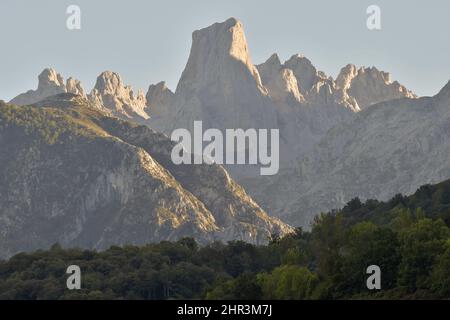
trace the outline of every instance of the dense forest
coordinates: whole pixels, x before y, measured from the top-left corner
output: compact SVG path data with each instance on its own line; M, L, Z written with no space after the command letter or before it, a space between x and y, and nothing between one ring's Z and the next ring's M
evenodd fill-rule
M291 235L281 238L274 235L266 246L255 246L244 242L214 243L201 248L193 239L187 238L174 242L164 242L138 247L134 246L114 247L102 252L79 249L64 249L56 244L49 250L18 254L0 263L0 299L224 299L450 299L450 180L440 184L423 186L414 195L407 197L398 194L388 202L351 200L343 209L317 215L309 231L298 229ZM82 274L80 290L67 290L66 285L66 267L74 264L80 266ZM366 267L374 264L381 268L381 290L368 290L366 286Z

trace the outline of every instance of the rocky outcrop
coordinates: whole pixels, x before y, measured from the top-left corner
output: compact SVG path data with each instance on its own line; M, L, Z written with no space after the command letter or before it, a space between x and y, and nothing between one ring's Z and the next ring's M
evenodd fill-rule
M321 72L319 72L309 59L300 54L295 54L288 60L284 63L284 67L292 70L297 80L299 86L299 90L301 93L306 95L313 87L317 83L322 80L326 80L326 76Z
M404 97L409 98L417 98L414 94L396 81L392 82L390 74L379 70L374 67L370 68L362 67L358 69L354 65L350 64L342 68L336 80L327 76L322 72L317 70L310 60L302 55L296 54L283 64L279 61L278 57L273 56L263 64L258 66L260 73L265 72L266 75L269 70L283 70L287 69L292 71L298 85L298 91L308 103L319 105L329 105L336 104L344 106L356 112L369 106L376 103ZM263 77L263 86L270 87L273 76L269 77Z
M150 118L146 111L146 99L142 91L138 91L137 95L135 95L131 87L123 83L119 74L109 71L105 71L98 76L95 86L88 96L90 102L97 105L101 108L103 107L109 110L115 116L126 119L132 119L138 122L141 122Z
M396 81L392 82L390 74L386 72L380 71L376 67L366 68L362 67L358 69L354 65L350 64L342 68L336 80L336 85L357 101L359 107L363 109L370 105L385 101L407 97L408 98L417 98L414 94L405 87Z
M262 84L258 71L251 61L242 25L237 19L232 18L222 23L216 23L209 27L194 32L192 38L192 46L188 61L177 87L173 104L169 115L164 119L150 120L150 127L157 126L164 132L168 133L177 128L184 128L191 129L195 120L202 120L204 128L212 127L220 129L229 128L276 128L276 114L266 89Z
M52 68L45 68L38 77L38 88L35 90L30 90L25 93L19 95L11 100L10 103L17 105L28 105L36 103L45 99L52 96L63 93L71 93L83 96L86 96L82 85L80 81L71 77L67 79L67 83L64 83L64 78Z
M174 240L183 237L194 237L201 243L219 240L225 241L239 239L255 243L265 243L272 233L284 234L291 231L290 227L275 218L270 217L234 182L223 168L217 165L185 167L172 165L170 154L173 144L167 137L152 130L99 112L82 96L65 93L42 101L33 106L20 107L4 104L0 105L0 148L9 152L0 153L0 257L6 257L21 251L47 248L57 242L67 247L78 246L86 248L103 249L111 245L142 244L164 240Z
M85 97L86 95L84 91L83 87L80 81L71 77L70 76L67 80L66 85L66 92L78 95Z
M257 68L261 76L262 81L272 99L276 102L290 102L287 100L293 99L298 102L304 101L304 98L300 92L296 77L291 69L285 68L281 65L278 55L273 54L266 62L257 66Z
M147 113L151 115L152 128L158 131L163 131L165 122L170 118L173 106L175 99L175 94L167 87L165 82L161 81L155 85L150 85L147 92L146 96L147 104Z
M23 93L12 99L10 102L17 105L28 105L39 101L53 95L66 92L66 88L62 76L55 71L53 68L44 69L38 77L38 86L36 90L30 90L25 93Z
M316 69L309 60L299 55L295 55L283 64L275 53L265 62L257 66L263 84L267 89L277 114L277 125L280 130L281 141L280 148L282 156L281 160L282 168L292 166L292 162L308 152L331 127L353 116L356 110L346 97L342 96L332 80ZM252 189L252 184L247 184L247 179L243 180L238 177L239 181Z
M51 68L47 68L39 76L39 81L37 90L31 90L12 99L10 102L17 105L28 105L36 103L58 94L65 93L70 93L87 97L92 105L97 109L115 116L126 119L131 119L138 122L143 122L151 117L147 113L147 101L142 90L135 95L130 86L124 85L120 76L114 72L106 71L98 76L95 86L89 95L86 94L80 81L71 77L68 78L65 85L63 77Z

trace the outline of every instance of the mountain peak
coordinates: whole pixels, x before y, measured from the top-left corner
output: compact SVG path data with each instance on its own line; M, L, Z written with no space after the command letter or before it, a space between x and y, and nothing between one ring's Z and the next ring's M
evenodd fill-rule
M55 71L55 69L51 68L46 68L39 74L38 79L38 90L45 90L49 88L49 87L53 87L60 88L64 86L64 80L62 76Z
M70 93L78 95L85 96L84 90L80 81L71 77L68 78L66 84L64 82L64 78L52 68L46 68L38 75L38 86L36 90L30 90L17 96L10 101L10 103L18 105L29 105L34 104L47 98L56 95L64 93Z
M258 71L251 61L248 47L242 24L237 20L232 18L223 22L214 24L193 32L192 43L188 61L177 86L172 111L175 115L183 113L183 117L176 120L168 118L163 125L163 131L167 133L176 128L191 128L194 120L202 120L204 127L225 128L255 128L257 124L263 123L262 127L271 128L276 121L276 117L273 105L268 96L267 90L263 85ZM256 120L257 115L263 115L262 119Z
M241 22L234 18L232 18L220 23L215 23L212 25L207 27L193 32L193 39L192 50L198 49L197 54L201 54L203 49L207 47L211 48L218 58L225 56L230 56L246 64L250 64L250 60L247 43L244 32L243 26Z
M234 17L231 17L229 18L225 21L222 23L223 24L227 25L229 27L233 27L239 25L239 27L242 27L242 24L239 20ZM221 23L220 22L217 24L221 24Z
M281 66L281 62L279 57L277 53L272 54L266 61L265 64L273 64Z
M123 81L118 73L110 71L104 71L98 76L94 87L89 96L89 100L95 105L97 105L100 109L105 108L112 112L115 115L126 119L135 118L145 120L149 118L149 115L145 112L146 104L146 99L144 94L141 90L135 95L130 85L124 85Z
M117 93L119 90L124 88L124 86L121 78L119 74L115 72L109 71L103 71L97 78L94 88L100 92L115 93Z
M163 100L167 98L171 99L172 98L174 94L167 86L165 81L160 81L159 83L155 84L151 84L148 89L146 96L148 106L153 105L154 103L158 104Z
M262 82L265 86L273 78L281 71L282 67L281 61L276 53L274 53L263 63L256 66L259 72Z
M38 79L38 86L36 90L30 90L15 97L9 102L18 105L26 105L35 103L50 96L66 92L66 88L64 84L64 80L62 76L56 72L53 68L46 68L39 74Z
M172 106L175 94L169 89L164 81L158 82L160 83L150 85L147 92L146 97L148 112L151 116L152 120L151 126L159 131L160 127L159 126L161 121L160 117L166 116L169 117L169 111L168 109Z
M312 89L312 88L317 82L320 78L320 76L315 66L311 62L310 60L301 54L294 54L290 59L285 62L284 66L292 70L297 80L301 93L305 94Z
M348 89L350 87L352 79L360 72L361 68L358 70L356 66L353 64L347 64L346 66L341 69L336 79L336 83L338 87L344 90Z
M450 97L450 79L445 86L441 89L437 95L437 97Z
M66 90L69 94L70 93L78 95L85 96L85 92L83 87L80 81L71 77L69 77L66 82Z
M341 69L336 79L336 84L339 89L343 90L350 96L355 98L360 108L364 108L370 105L380 102L403 97L412 98L416 98L416 95L414 94L405 87L396 81L392 81L390 73L382 71L375 67L363 67L357 68L354 64L349 64Z

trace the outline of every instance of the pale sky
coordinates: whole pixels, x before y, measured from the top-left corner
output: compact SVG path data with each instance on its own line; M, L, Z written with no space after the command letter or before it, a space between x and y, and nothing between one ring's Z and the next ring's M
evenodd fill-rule
M296 53L301 53L310 59L317 68L335 77L342 66L350 62L358 66L375 66L392 74L392 78L405 85L419 95L433 95L450 80L450 1L444 0L413 1L409 0L328 0L279 0L275 1L255 0L164 0L157 1L131 0L123 1L101 0L42 0L38 1L22 0L0 0L0 99L8 100L20 93L37 87L37 75L46 67L53 67L67 79L70 75L81 80L86 91L90 91L98 74L105 70L117 71L126 83L146 92L149 84L165 80L170 88L174 90L187 60L190 48L192 31L234 17L243 22L253 62L262 63L275 51L283 61ZM366 27L366 9L371 3L381 7L381 31L369 31ZM66 28L66 9L71 3L81 7L81 31L71 31Z

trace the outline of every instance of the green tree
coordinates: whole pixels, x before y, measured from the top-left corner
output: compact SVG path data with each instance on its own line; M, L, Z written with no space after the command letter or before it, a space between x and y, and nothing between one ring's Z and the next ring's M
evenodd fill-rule
M450 230L441 219L437 220L432 220L427 218L418 221L410 227L400 232L400 236L401 246L400 244L401 262L399 268L398 285L407 287L410 292L420 289L424 289L429 288L429 277L437 257L441 255L444 251L446 242L450 236Z
M264 298L267 299L281 299L285 300L290 299L310 299L319 281L318 276L307 269L308 268L291 265L286 265L275 268L271 273L263 273L258 275L258 281L261 286Z
M433 268L431 280L431 287L433 291L434 291L442 298L448 299L450 296L450 239L448 239L445 246L445 250L443 254L438 257L436 262Z

